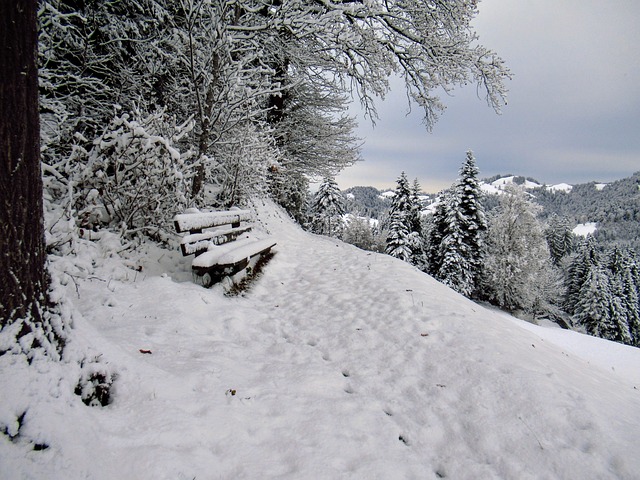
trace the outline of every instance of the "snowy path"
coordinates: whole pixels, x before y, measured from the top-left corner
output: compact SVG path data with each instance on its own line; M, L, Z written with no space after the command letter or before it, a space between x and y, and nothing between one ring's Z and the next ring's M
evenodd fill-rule
M266 205L258 212L264 228L278 241L277 253L244 297L225 298L219 285L209 291L191 283L188 262L175 255L150 253L135 281L89 281L80 285L81 309L87 320L77 327L80 340L96 346L119 374L114 404L99 410L76 405L58 406L60 428L46 438L51 447L42 453L25 453L16 446L0 445L0 463L11 458L8 478L260 479L265 478L300 479L437 479L510 479L637 478L640 471L640 393L628 378L594 366L507 319L469 301L402 262L303 232L274 208ZM628 356L640 366L640 354ZM143 356L138 349L149 349L154 353Z

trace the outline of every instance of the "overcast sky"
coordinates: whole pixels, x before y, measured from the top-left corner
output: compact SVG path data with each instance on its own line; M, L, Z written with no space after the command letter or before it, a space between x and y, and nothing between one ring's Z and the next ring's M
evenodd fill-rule
M362 153L364 161L344 171L337 179L341 189L356 185L371 185L380 188L393 187L402 170L412 179L417 177L426 192L436 192L454 182L468 149L473 150L482 177L510 173L533 177L547 184L598 181L604 182L626 177L640 169L640 0L482 0L474 24L483 45L496 51L506 62L514 76L508 83L508 104L501 115L496 115L483 98L478 98L475 87L454 91L454 97L442 97L447 108L431 133L426 131L418 107L407 117L407 101L402 87L396 88L378 107L380 118L373 129L369 121L360 116L358 134L365 142Z

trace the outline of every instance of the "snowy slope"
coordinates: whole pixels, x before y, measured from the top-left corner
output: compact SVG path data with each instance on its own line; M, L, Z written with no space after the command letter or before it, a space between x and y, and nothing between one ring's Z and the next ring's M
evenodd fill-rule
M226 297L220 284L209 291L190 282L189 263L176 253L147 246L144 257L129 264L142 267L141 273L120 266L104 252L102 267L78 282L77 306L84 316L76 320L75 345L92 345L119 375L113 403L105 408L86 408L68 389L69 381L53 382L56 372L46 367L29 379L15 373L26 369L0 356L0 391L7 411L28 404L24 433L50 446L37 453L24 441L11 442L0 434L0 478L266 479L412 479L512 479L637 478L640 471L640 388L638 376L627 372L640 372L640 350L598 340L598 351L624 348L627 370L611 370L607 354L589 358L583 347L565 348L561 339L550 337L469 301L403 262L301 231L271 204L260 204L257 211L264 230L275 238L277 253L244 297Z

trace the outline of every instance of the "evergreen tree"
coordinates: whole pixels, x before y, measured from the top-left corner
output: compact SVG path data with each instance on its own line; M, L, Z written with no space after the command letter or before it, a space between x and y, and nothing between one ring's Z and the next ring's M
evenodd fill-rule
M481 269L482 245L484 233L487 227L484 211L481 202L481 191L477 177L478 171L472 151L468 151L464 162L460 170L460 177L449 194L443 196L443 204L434 216L434 227L431 232L429 252L430 271L441 281L466 296L473 296L478 285Z
M576 303L574 310L574 318L577 323L583 325L589 334L595 336L608 339L615 340L618 335L617 334L614 299L611 292L609 279L603 268L597 264L593 264L587 269L584 281L579 290Z
M457 188L459 192L459 204L460 218L462 223L463 241L467 247L468 260L472 270L471 273L474 283L477 281L481 270L483 237L487 227L485 215L481 200L482 194L479 183L478 176L479 171L476 165L472 151L468 150L466 154L466 159L460 171L460 178L458 182Z
M470 261L469 247L465 242L465 234L460 212L457 207L459 206L459 191L455 190L448 196L449 202L444 221L445 225L445 233L440 244L439 255L441 262L436 278L456 291L468 297L472 294L475 287L473 273L474 268Z
M628 344L637 344L640 321L640 311L638 303L638 293L636 283L633 278L632 267L632 259L629 253L623 251L615 246L609 254L607 266L609 273L612 295L614 298L614 317L617 336L614 340Z
M409 228L410 215L412 208L412 195L408 180L405 172L401 172L400 176L397 180L397 184L392 201L390 209L391 214L398 212L407 219L407 228Z
M574 235L566 215L561 217L554 213L549 217L547 229L545 231L545 235L552 261L556 266L560 265L561 260L572 252L574 241Z
M411 231L412 209L411 190L405 172L402 172L398 179L394 197L393 197L390 209L390 221L389 230L385 252L390 255L408 262L411 261L412 255L411 244Z
M410 233L408 229L405 216L400 211L391 212L391 218L389 232L387 237L385 253L389 255L404 261L409 262L411 258L410 238L409 240Z
M416 178L411 188L410 209L408 222L410 231L409 240L411 255L410 263L423 271L427 271L428 262L427 258L425 237L422 216L422 205L419 196L420 196L421 188L417 178Z
M427 248L426 246L428 265L428 273L437 278L442 262L442 253L441 244L447 230L446 225L447 210L450 202L448 197L452 194L450 190L444 190L437 199L434 211L428 223L427 242Z
M314 202L312 206L312 231L319 234L341 238L344 226L344 222L342 217L344 213L344 200L341 192L337 184L333 178L327 176L324 180L314 198Z
M565 309L567 313L573 315L580 295L580 291L588 275L591 268L599 264L600 260L595 241L592 235L588 235L578 246L577 252L569 266L566 278L566 288Z

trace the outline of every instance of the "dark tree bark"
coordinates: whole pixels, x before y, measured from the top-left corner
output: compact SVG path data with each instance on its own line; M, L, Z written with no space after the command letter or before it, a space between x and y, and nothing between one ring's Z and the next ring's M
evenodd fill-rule
M17 334L19 338L37 329L46 332L51 332L50 328L42 328L44 304L48 285L45 267L45 246L43 216L43 190L40 161L38 96L36 0L26 0L14 1L2 0L0 4L0 226L0 330L19 321L23 323Z

